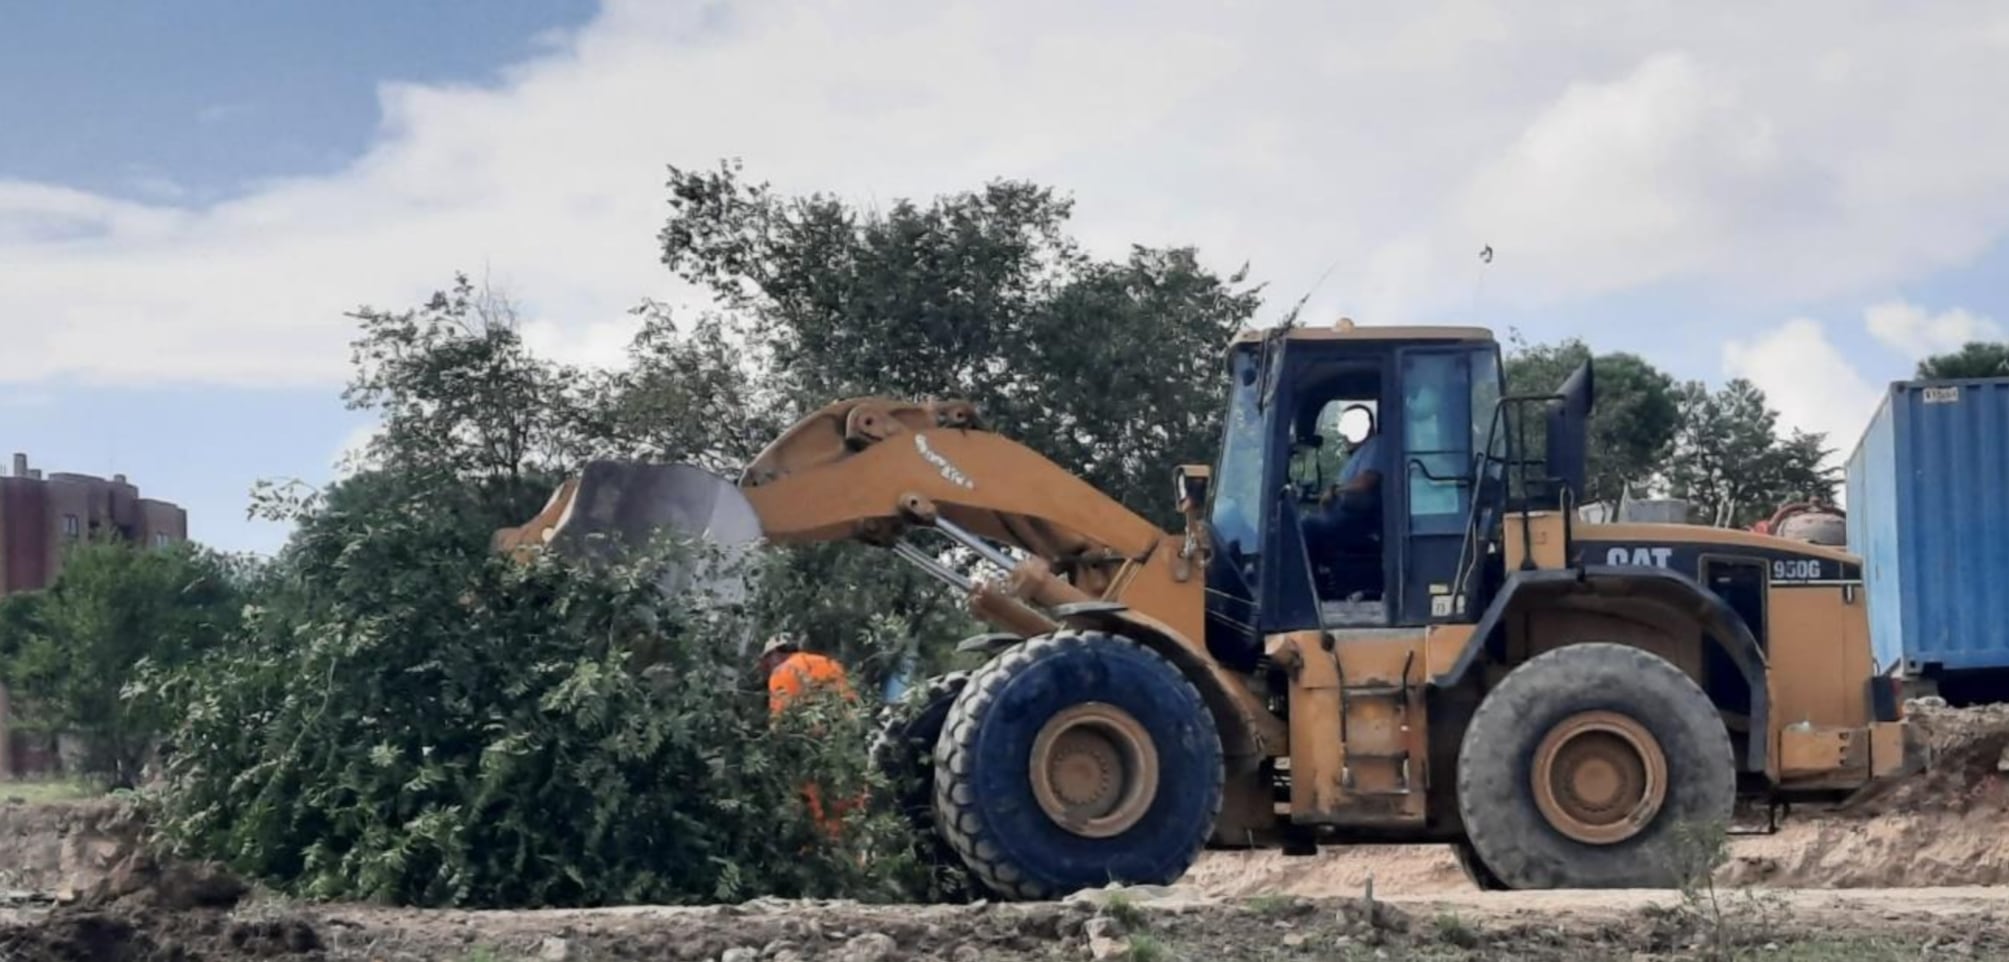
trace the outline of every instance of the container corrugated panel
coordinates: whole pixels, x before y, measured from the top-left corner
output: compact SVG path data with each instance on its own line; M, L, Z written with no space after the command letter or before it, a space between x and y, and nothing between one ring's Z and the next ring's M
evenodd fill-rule
M1964 669L2009 667L2009 378L1896 384L1892 386L1849 463L1847 475L1850 550L1864 558L1873 644L1881 668L1888 668L1900 650L1912 668Z
M1847 550L1862 558L1873 654L1878 672L1888 671L1903 655L1901 568L1902 556L1897 543L1898 500L1895 479L1893 393L1885 395L1846 468L1846 500Z

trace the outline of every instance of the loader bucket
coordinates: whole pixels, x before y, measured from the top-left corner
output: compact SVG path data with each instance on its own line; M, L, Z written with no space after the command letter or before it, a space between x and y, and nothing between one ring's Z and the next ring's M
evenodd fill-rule
M562 556L600 564L615 561L667 534L715 550L720 557L671 566L659 580L660 589L668 595L696 588L711 590L723 602L743 600L746 588L733 571L721 570L744 559L762 537L761 523L752 506L733 483L691 465L611 461L593 461L577 477L562 484L540 514L521 527L497 531L494 547L519 555L546 548Z

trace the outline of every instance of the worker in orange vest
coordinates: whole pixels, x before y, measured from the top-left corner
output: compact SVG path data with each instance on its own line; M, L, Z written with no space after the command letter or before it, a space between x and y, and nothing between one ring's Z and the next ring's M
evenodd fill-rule
M850 703L857 700L841 665L829 656L802 650L799 640L785 632L772 637L763 647L759 661L759 671L766 679L771 717L778 717L810 688L833 690ZM827 815L823 808L819 786L812 782L805 782L800 788L812 817L827 834L834 838L840 834L843 816L858 803L840 802Z

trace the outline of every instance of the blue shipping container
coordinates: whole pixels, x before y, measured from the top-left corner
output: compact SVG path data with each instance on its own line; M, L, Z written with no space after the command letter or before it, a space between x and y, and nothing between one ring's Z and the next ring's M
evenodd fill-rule
M1889 671L1902 657L1905 674L1943 677L1980 669L2009 669L2009 378L1933 382L1898 382L1890 387L1846 466L1846 505L1849 551L1863 558L1873 647L1880 671Z

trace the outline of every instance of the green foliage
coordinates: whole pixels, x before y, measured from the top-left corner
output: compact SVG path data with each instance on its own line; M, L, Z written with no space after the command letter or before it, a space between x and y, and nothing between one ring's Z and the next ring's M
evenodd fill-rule
M824 196L788 199L741 179L737 164L706 171L671 170L672 215L661 236L665 262L681 276L709 289L766 366L772 395L791 417L840 398L862 394L956 397L974 401L992 424L1164 526L1175 523L1165 481L1174 463L1212 460L1221 402L1221 353L1228 337L1248 322L1260 300L1241 272L1223 280L1201 266L1193 250L1136 248L1121 263L1091 259L1066 233L1072 203L1034 185L1003 181L920 205L905 200L870 214Z
M1128 950L1126 958L1131 962L1169 962L1175 957L1169 947L1164 942L1149 934L1137 934L1128 939Z
M1120 263L1091 259L1065 234L1072 204L1034 185L1004 181L923 204L900 200L881 212L863 212L827 196L788 198L743 179L736 163L709 170L670 170L671 215L660 236L665 265L712 294L720 311L681 335L654 307L634 353L635 372L611 379L615 402L598 428L618 451L651 452L721 468L741 466L781 429L807 412L848 396L955 397L973 401L991 424L1163 526L1177 524L1165 479L1178 462L1211 462L1219 428L1221 351L1228 337L1250 319L1260 299L1239 273L1223 281L1203 267L1191 250L1136 248ZM768 591L767 617L838 653L875 687L892 666L910 657L925 671L950 663L949 645L979 628L939 587L879 552L841 544L791 550Z
M1667 858L1677 876L1681 902L1670 918L1686 933L1703 958L1718 962L1728 962L1754 954L1757 947L1773 941L1785 912L1784 902L1775 895L1763 895L1751 890L1728 894L1717 887L1716 874L1731 858L1728 826L1720 822L1685 822L1674 826L1674 846Z
M354 375L343 396L351 408L376 410L383 429L367 448L367 458L407 474L472 480L482 485L488 508L507 506L521 483L543 481L532 476L538 467L560 464L576 449L582 400L573 389L581 382L576 372L534 356L522 342L511 304L490 292L477 292L465 275L457 275L452 290L436 293L422 308L394 313L365 308L354 313L362 334L352 344Z
M88 773L122 787L135 784L152 744L176 712L175 705L144 685L132 686L146 666L173 668L219 645L237 626L247 563L186 544L147 549L108 539L79 544L68 551L59 577L45 592L10 599L0 611L0 671L15 698L15 710L27 728L83 734L91 749L84 762Z
M1627 352L1594 356L1581 340L1571 339L1552 344L1528 345L1515 337L1514 350L1503 362L1510 395L1534 395L1555 392L1567 377L1588 360L1593 363L1595 401L1587 433L1588 474L1585 501L1616 503L1630 486L1637 492L1649 486L1672 446L1680 421L1681 409L1674 379L1644 360ZM1529 442L1539 452L1541 424L1529 423Z
M1268 919L1281 919L1289 916L1307 914L1312 910L1312 905L1299 897L1277 894L1264 894L1251 897L1247 903L1250 911L1260 917Z
M1741 378L1712 391L1698 381L1680 384L1642 358L1622 352L1594 356L1580 339L1531 346L1515 336L1504 366L1510 395L1552 393L1582 362L1593 360L1595 398L1588 434L1588 501L1615 503L1629 490L1634 497L1658 493L1692 501L1700 523L1746 527L1772 514L1781 504L1803 500L1833 500L1839 483L1834 470L1824 464L1831 453L1823 435L1779 430L1778 415L1755 385ZM1528 444L1539 454L1543 427L1538 421L1528 424Z
M1959 351L1929 357L1919 362L1915 373L1918 378L1932 380L1984 378L2009 376L2009 342L1967 342Z
M41 631L40 610L44 595L38 592L22 592L0 597L0 680L6 679L12 659Z
M1796 431L1782 438L1777 427L1777 414L1768 405L1762 392L1745 379L1733 379L1713 393L1697 382L1685 386L1681 396L1682 422L1664 478L1672 495L1692 502L1699 522L1744 528L1772 514L1782 504L1801 500L1833 501L1838 483L1834 469L1823 464L1829 452L1822 435Z
M454 290L409 313L363 312L348 400L381 420L364 469L321 491L268 487L256 510L295 523L295 533L267 574L237 645L150 681L186 706L161 807L166 834L180 850L217 859L297 895L424 904L519 906L734 900L757 895L893 897L922 880L909 827L874 808L857 811L840 842L825 839L809 819L801 788L814 781L826 800L883 794L866 756L872 691L917 632L957 616L938 590L885 573L883 556L834 546L758 557L746 576L756 589L745 606L659 592L657 575L705 546L669 544L624 564L587 568L550 558L522 567L491 551L492 532L532 517L558 481L588 455L689 460L728 474L779 429L782 404L755 378L716 322L682 333L652 306L626 370L589 377L537 359L523 348L506 304L457 278ZM866 703L813 705L774 721L744 648L768 630L803 625L849 667Z
M1108 897L1101 912L1123 926L1126 931L1140 931L1149 927L1149 917L1143 907L1122 892L1113 892Z
M1476 949L1482 941L1480 934L1469 922L1454 912L1442 912L1435 916L1433 923L1436 940L1463 949Z
M854 797L875 787L864 763L866 713L822 704L770 724L763 690L734 654L751 629L734 610L700 598L665 598L654 585L659 566L682 558L675 545L626 565L589 572L551 559L520 566L482 551L435 491L431 498L383 502L347 526L305 526L343 545L338 565L302 565L286 609L254 609L241 643L158 681L186 707L168 763L171 782L161 801L163 830L179 850L214 858L296 895L425 905L532 906L735 900L755 895L891 897L885 878L911 846L902 825L862 815L840 844L822 841L806 814L799 785L813 778L828 798ZM311 544L297 558L318 558L328 546Z
M650 302L639 311L644 325L628 350L629 367L615 372L600 372L582 380L579 390L592 401L577 406L577 444L596 456L687 462L728 475L747 464L786 426L773 400L762 387L761 369L750 361L748 339L717 317L703 318L688 332L680 331L666 308Z

